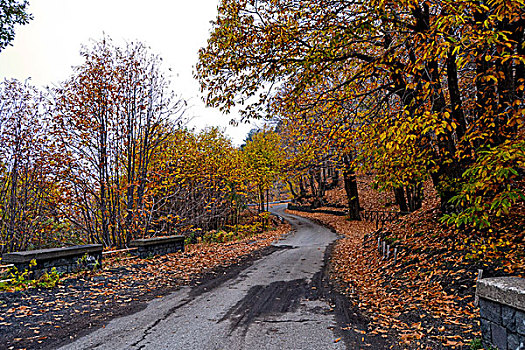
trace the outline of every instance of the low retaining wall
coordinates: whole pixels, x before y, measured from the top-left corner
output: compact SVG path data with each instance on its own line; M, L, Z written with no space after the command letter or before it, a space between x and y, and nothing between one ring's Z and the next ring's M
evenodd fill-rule
M60 273L67 273L74 272L86 269L92 269L97 266L100 267L102 263L102 245L96 244L90 245L83 245L68 247L16 252L3 254L2 259L2 263L15 265L20 273L27 269L31 273L32 277L37 277L44 273L49 271L54 267ZM36 266L29 266L32 260L36 260Z
M499 277L482 279L477 282L476 294L479 298L479 303L481 319L482 337L485 346L491 345L500 350L525 350L525 279L516 277Z
M167 254L172 253L179 251L184 251L184 236L177 235L177 236L156 237L152 238L144 239L138 239L130 242L130 246L138 248L134 253L141 258L146 258L151 256Z

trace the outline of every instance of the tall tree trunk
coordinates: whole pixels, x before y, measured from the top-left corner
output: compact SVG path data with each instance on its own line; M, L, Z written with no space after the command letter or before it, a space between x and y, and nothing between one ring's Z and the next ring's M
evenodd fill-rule
M266 211L270 212L269 211L269 189L267 189L266 192Z
M338 170L334 168L331 175L331 182L330 187L333 188L337 187L339 183L339 174Z
M103 118L100 126L101 129L99 137L100 137L99 146L99 174L100 188L99 193L101 222L102 236L102 240L104 245L108 246L112 245L111 239L109 233L109 226L107 214L108 214L107 201L107 188L106 190L107 182L107 151L106 147L107 143L106 126Z
M453 49L451 48L448 55L447 62L447 72L448 88L450 97L451 109L452 109L451 114L457 125L456 132L457 137L459 143L466 133L467 129L467 125L462 105L461 94L459 88L458 78L457 71L456 56L453 52Z
M317 189L316 190L314 176L311 172L311 169L310 171L309 178L308 176L310 186L311 196L315 198L316 197Z
M298 199L299 197L297 193L298 192L295 192L293 184L291 181L286 181L289 187L291 193L294 199Z
M407 212L409 211L406 200L403 186L400 186L393 189L394 194L396 202L397 206L398 205L401 212Z
M311 178L311 181L315 181L316 184L317 182L317 186L312 186L312 188L313 194L312 192L313 198L312 207L315 208L320 207L325 204L324 203L324 196L326 188L326 182L324 181L322 169L316 169L314 173Z
M306 197L307 194L306 189L304 183L304 178L305 177L301 176L299 182L299 198L303 198Z
M406 187L406 194L408 206L409 211L412 212L417 210L421 208L422 204L422 197L423 195L422 186L421 182L416 184L411 184L407 186Z
M360 207L359 202L357 182L357 178L354 170L351 168L349 159L345 155L344 159L345 167L343 172L344 184L345 191L347 196L348 204L348 215L350 220L360 220Z
M264 190L259 185L259 211L260 213L264 212Z

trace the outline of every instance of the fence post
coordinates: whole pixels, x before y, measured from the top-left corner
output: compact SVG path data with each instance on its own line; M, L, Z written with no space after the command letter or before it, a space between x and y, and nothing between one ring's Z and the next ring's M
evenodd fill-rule
M398 263L397 262L397 247L395 247L394 250L394 264Z

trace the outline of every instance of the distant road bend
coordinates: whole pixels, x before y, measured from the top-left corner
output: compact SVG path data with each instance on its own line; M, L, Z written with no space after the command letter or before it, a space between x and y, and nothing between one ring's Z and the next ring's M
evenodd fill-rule
M195 287L185 287L167 296L151 301L145 309L137 313L111 321L108 325L65 346L60 349L266 349L345 349L348 344L341 338L341 321L322 289L326 289L324 256L328 246L337 239L336 234L306 219L284 213L285 204L272 207L273 212L290 221L296 231L274 244L274 252L258 260L235 276L209 288Z

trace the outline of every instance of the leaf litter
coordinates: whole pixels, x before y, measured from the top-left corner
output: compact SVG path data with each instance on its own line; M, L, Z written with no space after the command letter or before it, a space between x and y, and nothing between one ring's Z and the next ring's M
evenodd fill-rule
M266 248L290 230L290 224L281 224L273 230L240 240L226 243L203 243L187 245L184 251L146 259L135 258L127 254L114 255L104 260L103 269L96 271L85 271L64 276L57 287L50 289L35 288L22 291L0 293L0 344L7 349L19 349L28 348L37 349L54 347L60 344L60 339L70 340L87 333L94 328L103 327L110 319L132 313L145 307L145 301L168 294L185 285L200 284L202 279L212 278L234 264L239 264Z
M483 277L490 277L511 275L525 277L525 244L523 228L525 224L525 210L520 206L508 221L496 221L492 228L481 232L470 229L459 229L441 224L439 220L438 202L427 183L425 187L427 195L422 208L377 230L375 223L363 221L349 221L344 217L318 212L311 213L295 211L288 212L318 221L342 235L334 248L330 263L332 278L342 293L367 316L369 323L366 333L396 340L400 349L468 349L470 341L481 337L479 310L474 301L476 282L479 270L483 270ZM367 210L392 210L393 198L387 194L377 192L369 185L371 178L362 177L358 183L363 207ZM398 249L397 261L384 259L378 248L378 237ZM341 203L344 199L344 190L340 187L328 192L328 203Z

